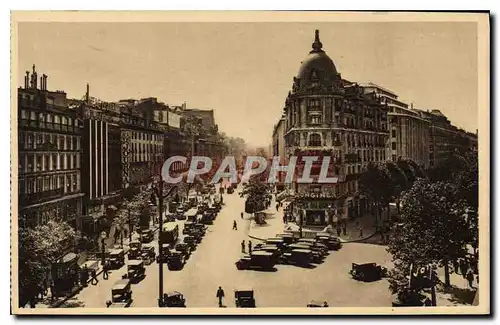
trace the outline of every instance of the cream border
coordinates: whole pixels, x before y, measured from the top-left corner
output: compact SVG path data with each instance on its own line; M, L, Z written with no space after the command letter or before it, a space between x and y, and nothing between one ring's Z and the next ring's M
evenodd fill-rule
M483 257L480 261L480 306L421 308L394 308L390 307L370 308L363 307L341 308L259 308L250 310L231 308L190 308L186 309L136 308L120 309L94 308L28 309L18 308L17 281L11 281L11 306L13 314L24 315L56 314L63 315L81 314L94 315L116 314L121 315L131 314L166 315L241 315L245 314L260 315L317 315L422 314L486 314L490 312L490 261L484 256L490 256L490 183L490 67L490 36L489 17L487 13L439 13L367 12L363 13L351 12L247 11L169 11L65 11L12 11L11 16L11 149L11 179L17 179L17 92L17 23L22 22L197 22L373 22L419 21L428 22L452 21L461 22L477 22L478 29L478 115L480 204L479 205L480 253ZM17 219L12 217L17 215L18 196L17 182L11 182L11 273L17 275Z

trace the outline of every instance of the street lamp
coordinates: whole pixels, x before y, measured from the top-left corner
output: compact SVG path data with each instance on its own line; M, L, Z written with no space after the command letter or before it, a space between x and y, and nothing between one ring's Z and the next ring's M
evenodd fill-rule
M101 237L102 255L102 260L101 260L103 267L105 263L105 240L107 237L107 235L105 231L102 231L101 233Z

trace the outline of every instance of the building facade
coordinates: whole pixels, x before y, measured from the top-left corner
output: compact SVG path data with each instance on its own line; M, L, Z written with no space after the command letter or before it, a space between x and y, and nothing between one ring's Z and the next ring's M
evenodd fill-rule
M302 224L323 226L339 218L353 217L362 213L367 206L366 200L359 196L357 179L369 162L377 162L386 160L386 145L388 138L388 107L375 92L368 93L358 85L343 79L330 58L323 50L317 30L315 39L308 56L302 63L285 103L284 142L286 157L298 156L297 166L299 171L304 166L300 157L309 156L330 157L329 176L337 178L337 183L331 184L301 184L294 182L293 187L295 195L294 209ZM321 160L312 167L311 175L313 179L319 175Z
M66 93L59 91L48 91L47 86L47 75L41 75L39 87L36 69L34 65L32 73L26 72L24 88L18 88L18 161L19 217L21 222L34 226L45 223L50 220L63 221L78 229L79 220L82 214L82 203L81 176L82 136L83 126L82 121L78 119L76 110L68 106Z
M431 122L427 119L421 117L419 113L410 108L409 105L399 100L397 95L391 91L373 83L362 85L366 93L375 93L380 97L382 102L388 105L389 140L387 144L387 158L396 161L399 159L410 159L416 163L424 169L429 168L429 151L430 129Z

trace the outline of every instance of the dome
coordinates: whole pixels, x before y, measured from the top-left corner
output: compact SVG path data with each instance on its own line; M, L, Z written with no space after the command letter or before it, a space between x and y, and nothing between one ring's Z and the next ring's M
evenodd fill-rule
M319 39L319 31L316 29L315 36L315 40L312 45L312 49L306 59L302 62L297 75L299 79L301 87L302 86L308 83L312 79L318 79L322 84L327 85L331 84L332 81L337 80L338 76L337 70L332 60L322 49L322 44Z

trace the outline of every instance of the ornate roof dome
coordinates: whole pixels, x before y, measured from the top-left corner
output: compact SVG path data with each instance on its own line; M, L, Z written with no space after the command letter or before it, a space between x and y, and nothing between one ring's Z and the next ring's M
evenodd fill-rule
M337 70L332 60L322 49L322 44L319 38L319 31L315 30L315 40L312 45L312 49L309 53L308 57L302 62L297 75L301 87L315 80L319 81L323 85L328 86L332 84L332 82L339 79Z

